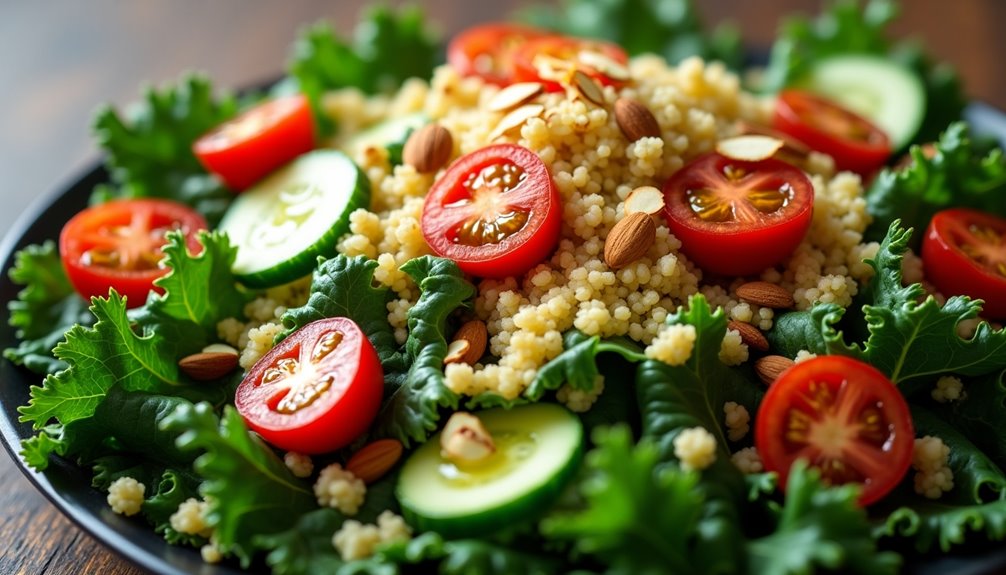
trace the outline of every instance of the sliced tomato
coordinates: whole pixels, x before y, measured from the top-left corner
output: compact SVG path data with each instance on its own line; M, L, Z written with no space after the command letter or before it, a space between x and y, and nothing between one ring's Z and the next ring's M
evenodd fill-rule
M314 148L314 134L313 119L307 98L300 94L277 98L258 105L200 137L193 145L193 152L205 168L219 177L233 191L243 191L269 173L296 157Z
M1006 319L1006 219L965 208L956 208L939 212L933 217L923 238L922 253L925 275L945 296L962 295L984 300L983 315L992 319Z
M85 209L65 224L61 232L59 246L62 262L69 278L78 293L85 298L108 295L110 287L127 298L127 307L137 307L144 304L150 291L163 292L154 286L154 281L169 271L161 264L167 231L178 230L185 234L188 248L192 253L198 253L203 249L197 238L196 232L207 229L207 223L201 215L184 205L172 201L156 199L130 199L114 201Z
M715 152L700 157L679 170L664 186L665 202L665 216L671 231L681 242L684 253L704 270L713 273L733 276L754 274L780 262L790 255L803 238L811 223L813 200L813 186L803 172L787 163L773 159L756 162L735 161Z
M559 194L545 165L534 152L514 144L498 144L479 149L455 161L432 187L426 198L421 221L422 232L431 249L438 255L454 260L464 272L481 277L499 278L521 274L548 257L557 244L561 227L561 208Z
M799 140L814 149L832 156L838 169L851 171L868 176L885 164L892 152L890 140L882 130L868 120L827 99L809 92L797 90L785 90L778 95L774 116L774 127L779 130Z
M911 464L914 446L914 429L907 403L900 392L883 373L868 364L843 356L821 356L795 365L783 372L766 393L758 410L755 433L756 447L766 469L778 473L781 484L785 486L791 466L798 459L805 459L810 466L819 469L825 482L832 485L855 483L862 485L860 504L867 505L881 499L901 481Z
M331 452L347 445L366 432L378 411L383 391L383 371L375 349L357 324L349 318L335 317L316 321L305 326L282 341L253 366L236 390L234 405L250 428L259 433L265 441L282 449L308 454L317 454Z
M547 35L548 32L532 27L503 23L487 23L469 28L452 38L447 48L447 61L461 76L477 76L489 83L505 87L514 81L513 55L518 46L530 40Z
M628 56L622 48L612 43L599 40L577 38L558 35L551 35L528 41L517 48L513 56L515 80L521 82L541 82L547 91L563 91L563 86L548 74L542 74L542 68L565 68L571 74L573 70L580 70L604 86L622 86L628 78L619 74L615 74L610 65L606 68L598 65L598 61L611 62L620 67L624 67L628 61Z

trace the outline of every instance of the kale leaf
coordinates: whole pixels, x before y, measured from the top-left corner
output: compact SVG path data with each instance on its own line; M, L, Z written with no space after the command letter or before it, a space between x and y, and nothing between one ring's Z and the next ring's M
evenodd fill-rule
M964 378L964 396L958 400L933 407L936 414L973 442L1001 469L1006 469L1006 427L1001 424L1002 415L1006 410L1006 369L998 373L994 372L978 378Z
M625 338L602 339L598 336L589 336L574 329L563 335L564 351L539 369L533 381L524 393L525 397L532 401L539 401L547 391L554 391L566 383L577 389L589 391L593 388L600 373L597 362L599 354L607 352L617 354L629 362L637 363L646 359L639 345Z

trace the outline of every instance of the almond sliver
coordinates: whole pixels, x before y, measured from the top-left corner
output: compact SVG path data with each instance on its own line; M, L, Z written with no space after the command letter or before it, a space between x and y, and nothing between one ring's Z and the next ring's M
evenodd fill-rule
M717 152L733 160L755 162L770 158L786 145L782 140L763 135L745 135L719 141L716 147Z
M642 186L632 190L626 198L624 205L624 210L627 215L634 213L639 212L651 215L659 213L664 207L664 194L658 189L651 186Z

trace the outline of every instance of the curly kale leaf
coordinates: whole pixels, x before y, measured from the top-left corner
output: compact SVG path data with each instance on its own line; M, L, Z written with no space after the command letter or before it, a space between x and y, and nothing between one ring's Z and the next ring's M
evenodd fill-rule
M955 429L968 438L1001 469L1006 469L1006 427L1001 424L1002 415L1006 410L1006 370L976 378L964 378L964 396L958 400L933 407L934 411L940 419L948 423Z
M16 299L9 302L8 307L10 313L9 324L17 330L16 335L20 342L18 347L4 350L4 357L13 362L39 374L53 374L66 368L67 364L55 358L52 351L74 324L89 325L93 322L93 317L88 311L87 302L76 293L65 272L55 242L49 241L41 245L30 245L17 253L9 275L12 282L23 287Z
M598 367L598 356L603 353L610 352L618 355L630 362L637 363L646 359L637 343L623 338L602 339L598 336L588 336L576 330L572 330L563 335L564 351L541 368L524 394L530 401L538 401L548 391L554 391L566 383L577 389L584 390L592 390L600 373Z
M826 487L821 481L818 471L808 469L801 459L792 468L787 482L785 503L777 526L770 535L748 542L748 573L763 575L807 575L822 570L881 575L898 573L901 562L900 556L892 552L878 552L876 543L873 539L865 510L857 504L859 492L855 486Z
M200 545L205 543L205 539L201 536L177 532L171 525L170 518L178 509L181 504L191 498L199 499L199 488L201 481L190 473L176 470L168 469L162 475L158 481L152 485L153 493L149 493L151 488L147 487L149 494L143 505L141 512L157 533L162 534L167 542L174 545Z
M153 197L170 199L189 205L204 215L211 224L218 223L234 195L216 178L205 171L192 152L192 144L201 136L235 115L238 107L235 99L228 95L215 97L209 80L199 75L189 75L182 78L177 86L145 90L143 99L124 116L108 105L99 110L93 124L95 138L107 155L107 164L114 187L102 186L96 190L98 200L107 200L116 197Z

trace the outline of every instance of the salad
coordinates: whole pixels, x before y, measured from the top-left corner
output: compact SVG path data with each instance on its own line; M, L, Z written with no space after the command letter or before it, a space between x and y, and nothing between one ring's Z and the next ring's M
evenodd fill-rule
M296 40L286 80L240 99L218 92L200 75L149 93L130 117L104 108L94 122L111 177L53 241L23 249L10 275L25 288L8 309L22 342L4 356L41 377L20 417L38 432L21 445L24 462L41 472L58 457L91 469L112 511L146 523L170 543L198 549L204 560L267 568L276 573L720 573L897 572L908 560L990 546L1006 537L1006 429L999 425L1006 395L1006 165L1001 149L972 137L961 118L964 101L955 73L884 33L897 8L885 0L832 2L816 19L795 18L782 27L766 68L744 71L738 38L728 30L704 31L688 1L630 28L619 11L649 9L638 3L571 1L560 9L531 10L521 22L479 24L448 40L444 63L417 10L374 9L355 43L342 40L324 23L309 28Z

